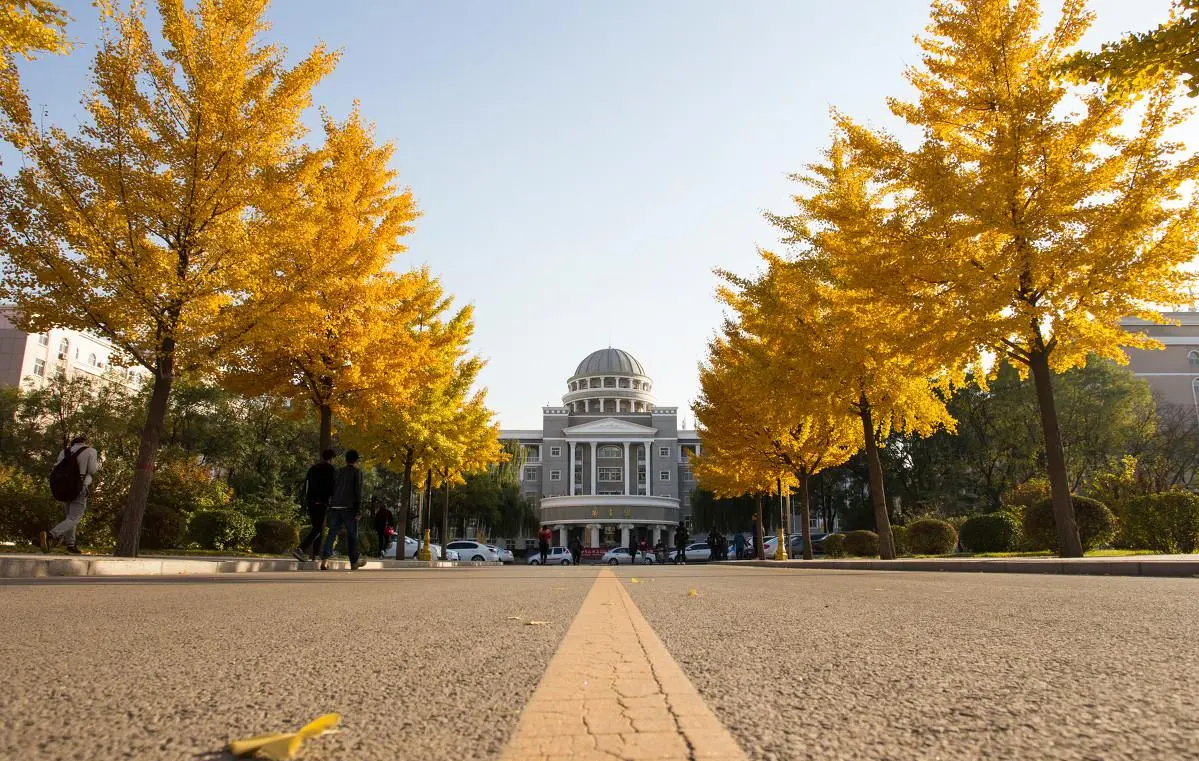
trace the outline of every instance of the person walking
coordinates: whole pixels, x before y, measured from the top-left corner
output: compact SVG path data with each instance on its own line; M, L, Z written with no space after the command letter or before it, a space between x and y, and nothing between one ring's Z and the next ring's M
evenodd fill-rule
M293 557L302 562L306 559L315 561L321 546L321 535L324 527L329 501L333 493L337 471L333 463L336 454L333 449L326 449L321 454L321 461L309 467L303 484L302 491L311 525L310 529L297 548L292 551Z
M676 531L675 542L677 552L675 562L677 564L681 563L686 565L686 548L689 543L690 539L688 531L684 522L680 521Z
M357 521L362 499L363 475L357 465L359 458L358 451L351 449L344 454L345 465L337 471L333 493L329 501L328 520L328 530L322 555L321 570L328 570L328 560L332 555L334 543L341 528L345 528L347 536L347 548L352 570L359 568L366 562L359 557L358 550Z
M572 557L572 563L577 566L581 563L581 559L583 547L581 541L577 536L570 542L570 549Z
M86 510L89 489L99 469L99 461L96 451L88 445L86 435L77 435L59 453L50 477L52 494L64 504L65 518L48 531L40 531L38 537L41 550L47 552L64 541L69 554L82 554L77 545L76 529Z
M390 539L393 534L394 518L390 509L381 503L377 497L372 496L371 502L376 509L372 510L374 527L378 536L379 557L383 558L390 543Z
M550 531L548 527L543 527L539 534L539 548L540 562L543 566L547 563L549 551Z
M743 532L738 531L734 538L734 542L735 556L737 560L744 560L745 558L746 541Z

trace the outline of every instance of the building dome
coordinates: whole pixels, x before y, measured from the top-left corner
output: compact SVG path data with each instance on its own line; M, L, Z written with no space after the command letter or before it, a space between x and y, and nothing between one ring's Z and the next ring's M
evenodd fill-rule
M620 349L606 348L594 352L587 356L578 366L573 377L592 375L615 374L646 376L645 370L639 361L630 354Z

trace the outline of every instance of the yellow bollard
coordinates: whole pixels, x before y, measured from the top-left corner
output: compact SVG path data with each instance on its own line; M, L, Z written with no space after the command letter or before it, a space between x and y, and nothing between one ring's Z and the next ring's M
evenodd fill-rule
M422 547L418 550L417 557L418 560L427 561L432 560L431 547L430 549L431 530L426 528L423 533L423 542Z
M778 533L778 541L774 558L776 561L781 560L787 560L788 556L785 539L782 527L780 527Z

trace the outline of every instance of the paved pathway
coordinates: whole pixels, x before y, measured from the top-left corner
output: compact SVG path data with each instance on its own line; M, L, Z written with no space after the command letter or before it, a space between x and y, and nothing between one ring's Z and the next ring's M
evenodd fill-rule
M318 760L425 759L932 759L936 758L1199 759L1199 717L1192 694L1199 681L1199 580L1173 579L812 571L687 566L607 570L591 567L265 574L145 579L99 578L0 581L0 668L6 676L0 711L0 759L229 759L221 750L227 739L297 727L327 710L343 713L342 731L306 744L302 758Z

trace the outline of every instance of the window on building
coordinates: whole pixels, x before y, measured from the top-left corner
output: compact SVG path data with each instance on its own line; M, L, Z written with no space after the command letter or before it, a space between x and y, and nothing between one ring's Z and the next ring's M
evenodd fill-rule
M528 468L528 467L524 469L523 476L522 480L527 481L536 481L538 478L538 468Z
M602 378L589 378L589 388L600 388L602 385Z
M629 379L625 378L621 378L617 387L626 389L630 388L630 383Z
M527 457L526 458L528 462L540 462L540 447L537 445L526 445L525 448Z
M684 480L689 481L693 480L693 474L691 469L692 468L688 467L683 469L683 474Z
M671 480L669 471L664 470L660 471L660 475L659 480L663 482L668 482Z
M40 377L45 377L46 362L42 359L35 359L33 366L33 373Z
M98 359L96 353L89 353L87 360L88 364L94 367L98 365Z
M1194 367L1199 366L1199 351L1193 350L1188 352L1188 362L1190 366Z
M552 446L550 449L550 456L556 458L561 457L562 449L560 446Z
M606 388L616 388L616 377L606 377L602 380L604 381L603 386Z
M66 359L68 355L69 349L69 340L64 338L59 342L59 348L58 359Z
M598 470L598 482L619 482L623 480L622 468L618 467L600 467Z
M50 343L50 339L48 334L40 334L38 337L38 343L40 346L47 347Z
M623 456L621 447L613 445L606 445L598 447L598 458L619 458Z
M646 469L644 464L640 464L637 469L637 479L639 483L645 483L646 479Z
M550 470L550 481L561 481L561 470Z
M665 446L663 447L659 447L659 456L664 458L670 456L670 446Z

